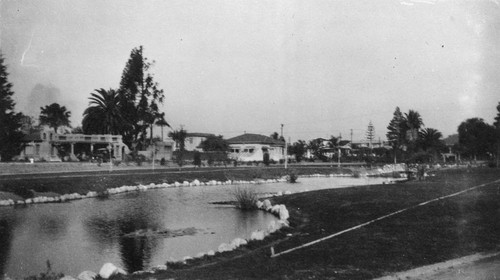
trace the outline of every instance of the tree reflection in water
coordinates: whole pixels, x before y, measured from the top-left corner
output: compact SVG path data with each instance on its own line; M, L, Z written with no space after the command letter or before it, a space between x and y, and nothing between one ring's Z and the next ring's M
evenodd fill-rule
M118 215L94 216L85 221L85 227L92 239L102 247L110 248L118 244L123 267L129 273L140 270L144 270L150 263L152 255L155 253L154 249L157 248L160 236L148 235L140 235L134 236L134 232L161 230L161 226L154 215L148 215L146 209L134 209L134 211L120 211Z
M11 218L0 218L0 275L4 275L6 272L7 260L8 262L12 244L13 236L12 232L13 232L15 220Z

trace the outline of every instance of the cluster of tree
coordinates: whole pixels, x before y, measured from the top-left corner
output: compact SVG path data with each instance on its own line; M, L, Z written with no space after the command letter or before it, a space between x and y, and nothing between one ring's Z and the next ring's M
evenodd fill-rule
M12 90L12 84L8 82L8 75L7 68L4 63L4 58L0 52L0 144L0 160L5 161L9 160L20 152L22 148L21 143L23 136L21 129L21 121L24 116L23 114L15 111L15 103L12 98L14 93Z
M150 62L143 54L143 47L141 46L132 50L128 61L123 71L119 87L118 89L96 89L94 93L91 93L89 107L84 111L82 123L82 129L85 134L118 134L123 136L123 142L134 149L140 149L148 145L153 140L152 133L154 124L165 126L171 126L164 120L164 114L159 111L159 104L163 103L164 97L164 93L150 72L151 67L154 65L154 61ZM149 127L151 137L147 137Z
M492 126L480 118L470 118L461 123L458 128L458 134L459 142L453 147L455 151L459 153L464 157L473 160L481 159L486 160L491 160L496 159L496 166L499 167L500 153L500 101L496 108L498 110Z
M392 147L394 162L398 162L398 158L404 160L436 160L439 153L445 149L445 145L442 139L442 133L433 128L424 128L424 124L421 116L417 111L411 110L407 113L402 113L398 107L396 107L392 119L387 128L388 131L386 136Z

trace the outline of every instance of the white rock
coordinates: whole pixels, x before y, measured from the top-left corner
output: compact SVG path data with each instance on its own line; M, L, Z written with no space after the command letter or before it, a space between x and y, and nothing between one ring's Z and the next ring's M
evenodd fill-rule
M180 183L176 181L174 184L175 187L179 187L182 185Z
M211 250L207 252L207 255L210 256L214 256L215 254L216 253L212 250Z
M288 190L287 191L286 190L284 194L286 195L288 195L292 194L292 192Z
M197 258L201 258L205 256L207 254L203 252L201 252L197 254L196 257Z
M127 273L122 269L115 266L114 264L110 263L105 263L101 268L99 274L99 276L105 279L107 279L112 276L114 275L121 274L126 275Z
M256 206L259 210L260 209L263 207L263 202L259 201L256 201Z
M280 221L281 220L288 220L289 216L289 212L286 207L285 205L280 205L279 214Z
M263 240L265 237L265 235L263 231L259 230L258 230L254 232L252 232L250 239L251 240Z
M218 248L218 252L220 253L233 250L234 248L235 247L231 244L223 243L221 244L220 244Z
M77 278L80 280L94 280L96 278L97 274L97 273L90 271L84 271L80 273Z
M200 181L196 179L191 183L195 186L199 186L200 185Z
M267 199L263 201L263 209L265 209L267 211L272 208L272 206L271 202Z
M282 191L280 191L275 195L280 196L284 195L283 194Z
M280 207L280 205L275 205L271 208L270 212L276 215L279 215Z
M273 233L281 228L280 224L276 223L275 221L271 221L269 225L267 230L268 230L269 233Z
M248 244L246 243L248 242L244 239L240 238L235 238L231 243L232 247L233 245L235 249L236 248L240 246Z

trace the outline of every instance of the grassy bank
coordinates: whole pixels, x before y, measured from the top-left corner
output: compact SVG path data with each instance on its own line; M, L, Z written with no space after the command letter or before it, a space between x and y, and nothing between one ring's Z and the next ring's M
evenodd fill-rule
M36 176L24 175L21 177L8 177L0 178L0 192L5 192L15 194L23 198L30 198L37 194L41 195L46 194L65 194L78 193L83 195L91 191L102 192L110 188L114 188L126 185L133 186L141 184L145 185L153 183L169 183L198 180L202 182L207 182L211 180L221 181L236 180L275 179L288 174L292 169L287 170L282 167L249 167L239 168L229 167L227 168L193 168L173 169L147 170L133 170L126 172L118 170L111 172L89 172L74 174L69 173L61 174L54 173L54 176ZM350 170L333 168L328 166L299 166L293 168L294 172L300 175L319 174L350 173Z
M387 214L434 198L464 190L477 185L499 179L500 173L494 169L477 169L473 170L453 170L441 172L427 181L416 181L394 185L372 186L315 191L276 198L274 203L284 203L291 213L291 228L262 242L252 243L247 247L234 252L222 254L208 260L199 260L182 268L172 269L154 277L161 278L190 279L326 279L369 279L393 272L405 270L479 252L499 251L500 244L500 184L496 183L456 196L424 205L300 250L275 258L269 258L271 245L278 252L318 239ZM151 277L147 276L128 276L137 279Z

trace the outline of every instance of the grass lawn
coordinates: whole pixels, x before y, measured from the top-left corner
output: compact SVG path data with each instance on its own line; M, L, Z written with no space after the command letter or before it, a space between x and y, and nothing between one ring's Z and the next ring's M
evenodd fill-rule
M479 252L492 252L500 250L500 183L496 183L456 196L417 207L391 217L277 258L270 258L270 245L274 246L276 253L312 241L390 213L432 199L457 192L484 183L500 179L500 172L496 169L468 169L443 171L425 181L415 181L393 185L368 186L342 189L323 190L275 198L274 203L284 203L291 213L291 228L261 242L251 243L246 247L233 252L217 254L215 258L195 261L183 267L173 268L154 277L160 279L168 278L183 279L331 279L370 279L388 274ZM152 277L146 276L129 276L137 279Z

